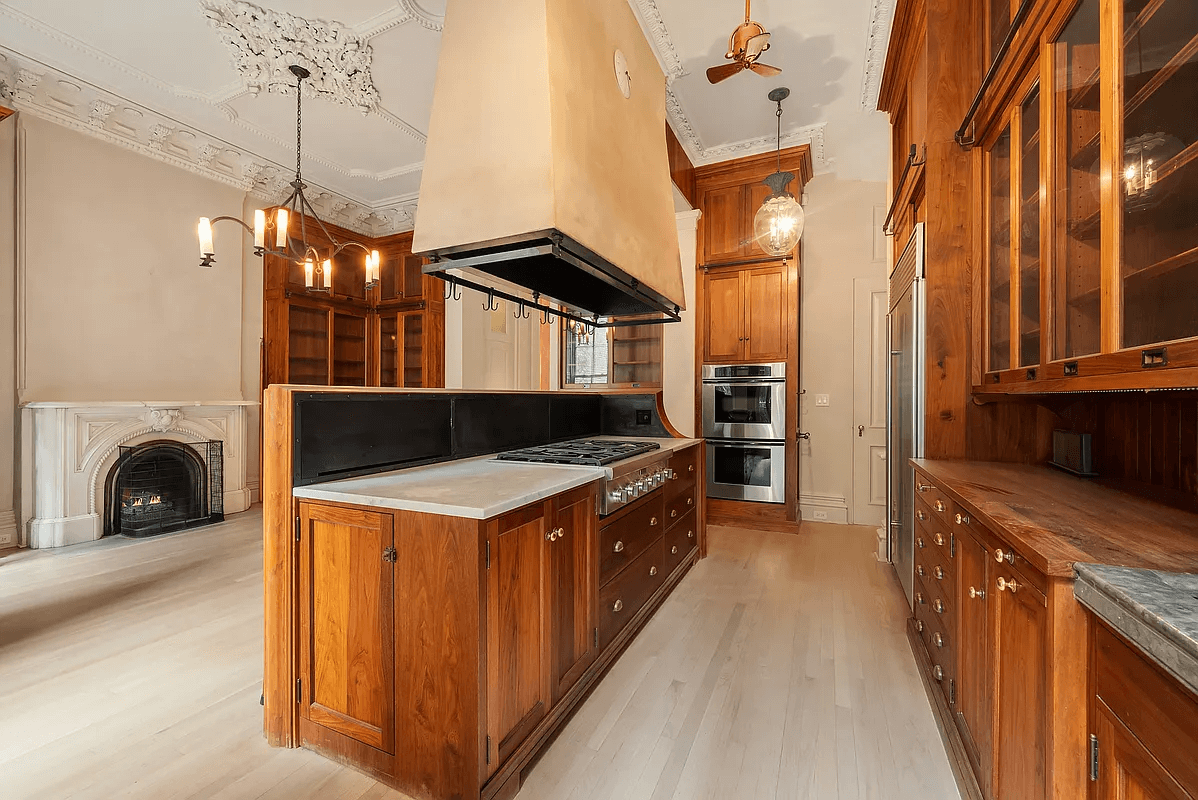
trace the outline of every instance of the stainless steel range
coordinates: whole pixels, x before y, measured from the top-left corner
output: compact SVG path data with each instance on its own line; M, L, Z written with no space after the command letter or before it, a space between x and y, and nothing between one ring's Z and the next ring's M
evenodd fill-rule
M605 516L658 489L673 476L667 465L670 452L660 452L660 445L655 442L619 440L577 440L561 443L520 449L499 454L497 460L570 465L587 465L608 467L608 473L603 486L600 514Z

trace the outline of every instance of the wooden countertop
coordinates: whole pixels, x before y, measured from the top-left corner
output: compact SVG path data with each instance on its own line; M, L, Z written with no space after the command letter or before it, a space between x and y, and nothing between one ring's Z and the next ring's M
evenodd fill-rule
M1074 561L1173 572L1198 572L1198 514L1183 511L1046 467L1007 463L914 459L910 462L936 485L956 497L972 516L1017 549L1033 566L1050 576L1072 578Z

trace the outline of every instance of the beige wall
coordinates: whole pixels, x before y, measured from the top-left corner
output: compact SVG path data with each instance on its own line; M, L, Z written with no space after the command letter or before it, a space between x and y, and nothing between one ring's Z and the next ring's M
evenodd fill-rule
M666 324L663 328L663 386L665 410L671 424L681 433L688 436L694 436L694 417L696 376L695 371L695 325L694 320L696 272L697 224L701 212L695 210L676 213L676 222L686 304L680 322Z
M886 203L886 182L845 181L832 174L817 175L806 187L806 224L802 243L801 382L800 429L812 435L800 447L800 499L805 519L816 509L826 512L830 521L846 521L853 491L854 383L854 279L860 277L886 277L885 257L875 261L875 207ZM815 405L816 394L829 394L829 406L820 408Z
M16 455L15 450L16 393L15 386L15 302L16 228L16 140L17 120L15 116L0 122L0 299L0 403L0 459L0 548L14 546L17 542L14 508Z
M197 217L241 213L245 193L41 120L22 115L24 251L18 266L24 280L23 307L17 330L24 358L18 360L18 400L217 400L242 398L242 235L226 223L217 227L217 262L213 269L199 269L195 229Z

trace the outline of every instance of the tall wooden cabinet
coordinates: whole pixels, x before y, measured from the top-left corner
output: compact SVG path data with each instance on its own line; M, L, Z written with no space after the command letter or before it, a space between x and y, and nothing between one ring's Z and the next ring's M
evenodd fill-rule
M727 268L710 271L706 277L706 320L703 353L705 363L784 361L788 355L786 306L788 276L785 261L751 268Z
M334 236L357 241L381 251L380 285L366 290L363 252L355 248L346 249L334 260L332 292L307 292L302 268L293 261L268 255L264 257L263 387L276 383L339 386L437 387L444 384L444 302L440 280L422 274L423 259L411 254L411 232L372 241L334 227Z

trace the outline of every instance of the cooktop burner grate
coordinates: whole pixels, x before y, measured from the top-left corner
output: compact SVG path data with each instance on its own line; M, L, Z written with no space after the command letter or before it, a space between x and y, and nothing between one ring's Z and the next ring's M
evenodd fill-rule
M497 456L497 460L566 464L591 465L605 465L641 454L659 449L659 444L653 442L631 441L580 440L558 444L526 448L502 453Z

